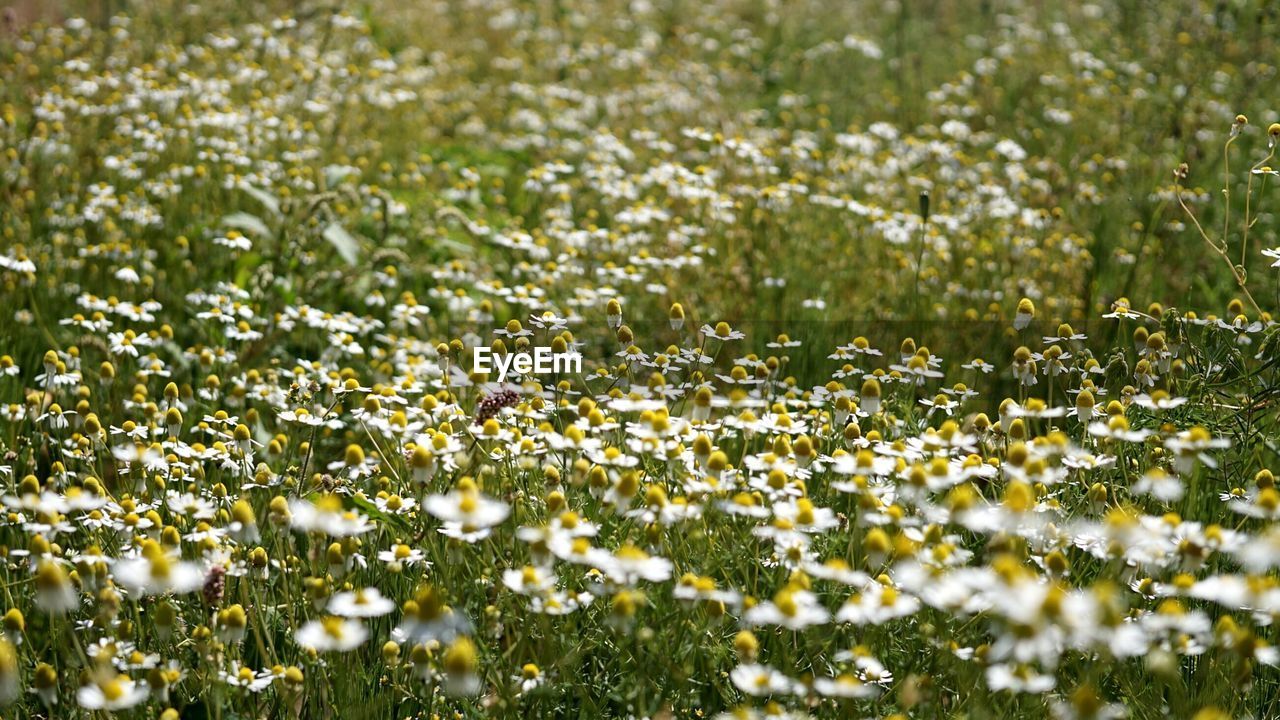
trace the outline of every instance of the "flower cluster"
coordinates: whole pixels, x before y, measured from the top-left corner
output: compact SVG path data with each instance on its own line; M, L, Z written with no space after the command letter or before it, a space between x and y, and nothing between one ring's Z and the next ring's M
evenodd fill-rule
M873 32L847 33L856 10L698 3L676 19L651 2L546 9L513 0L432 6L422 27L388 2L360 16L309 3L297 17L220 12L218 1L31 28L0 39L0 504L0 701L18 717L376 717L588 715L592 717L1025 716L1066 718L1272 716L1280 659L1280 498L1274 400L1280 332L1247 270L1280 255L1253 245L1273 219L1261 212L1208 238L1208 193L1182 186L1155 189L1131 238L1108 247L1103 211L1141 196L1109 191L1130 168L1109 133L1086 153L1056 147L1050 131L1086 122L1120 97L1144 114L1155 77L1121 53L1081 45L1106 19L1095 4L1044 32L1029 14L1001 14L963 44L972 62L931 71L927 115L892 97L902 116L849 115L794 75L843 73L854 63L885 86L906 76ZM1166 238L1191 237L1178 205L1228 266L1220 315L1128 301L1142 289L1185 290L1191 279L1131 270ZM498 378L472 370L478 348L496 358L543 347L584 358L585 371ZM1021 55L1038 63L1033 126L996 121ZM1264 160L1240 171L1248 203L1273 173ZM1252 139L1244 115L1225 125L1228 144Z

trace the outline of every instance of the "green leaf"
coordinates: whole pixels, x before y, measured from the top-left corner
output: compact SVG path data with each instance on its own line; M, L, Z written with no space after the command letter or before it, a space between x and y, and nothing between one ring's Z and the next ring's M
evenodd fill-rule
M239 230L259 239L269 239L274 235L267 225L258 217L249 213L239 212L225 216L221 223L228 228Z
M256 252L251 251L241 255L237 260L236 264L235 283L239 288L247 288L247 285L255 269L262 264L263 259L262 255Z
M246 185L241 187L247 194L256 199L275 217L280 217L281 213L279 203L275 196L264 190L251 186Z
M356 265L359 248L359 244L357 240L352 234L339 224L335 222L328 225L323 232L323 236L338 252L349 265Z
M331 189L343 183L359 173L358 169L350 166L340 165L329 165L324 168L325 187Z
M469 256L467 257L475 256L476 252L475 246L460 240L446 236L442 236L435 239L434 242L437 246L447 249L456 255Z
M370 518L384 524L395 528L401 532L412 535L413 530L403 517L383 512L373 503L366 498L352 495L349 500Z

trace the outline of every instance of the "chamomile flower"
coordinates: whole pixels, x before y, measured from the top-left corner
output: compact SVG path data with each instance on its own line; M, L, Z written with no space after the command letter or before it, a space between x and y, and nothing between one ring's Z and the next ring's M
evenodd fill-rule
M148 540L143 543L139 557L122 560L115 565L113 575L122 585L134 592L145 595L189 593L201 588L204 584L205 574L197 565L174 558L156 542Z
M129 709L145 701L148 695L147 687L138 683L126 675L106 676L82 686L76 691L76 700L81 707L90 710L101 710L112 712Z
M235 688L246 690L251 693L259 693L271 686L275 679L270 670L254 671L250 668L241 666L237 663L233 662L228 669L219 672L219 678L226 684Z
M328 604L328 612L336 616L350 618L371 618L383 616L393 611L396 607L395 602L384 597L376 587L370 587L336 594L331 597Z
M753 625L775 625L793 630L801 630L813 625L821 625L829 622L831 615L818 601L817 597L811 592L786 588L775 595L772 601L761 603L747 610L743 617L744 622Z
M516 683L517 695L525 695L535 691L544 686L546 682L546 676L535 663L526 663L521 669L519 673L513 676L512 680Z
M803 685L770 666L758 664L744 664L736 667L730 672L730 678L734 685L743 693L754 696L790 695L801 694Z
M434 494L427 497L423 503L424 510L464 534L484 533L505 520L510 512L509 506L501 501L484 496L472 486L465 486L455 490L446 495Z
M1182 480L1176 476L1168 473L1159 468L1154 468L1143 475L1134 485L1133 489L1135 493L1150 495L1163 502L1174 502L1182 498L1185 490Z
M745 333L732 329L728 323L724 322L719 322L713 327L708 324L701 327L700 332L705 338L719 340L724 342L736 340L740 340L746 337Z
M344 509L341 499L335 495L324 495L311 502L300 499L291 500L287 505L290 515L290 524L297 532L316 532L338 538L362 535L373 530L375 526L362 514L356 511Z
M296 632L294 638L298 645L321 652L348 652L362 645L368 639L368 629L360 621L333 616L327 616L321 619L309 621L301 626Z
M411 547L402 543L397 543L387 550L379 551L377 558L384 563L394 572L399 572L419 565L430 568L431 564L425 557L425 553L420 549Z
M1031 299L1023 297L1018 303L1013 324L1014 329L1019 331L1025 329L1035 317L1035 306Z
M1182 432L1171 438L1166 439L1164 445L1173 455L1175 469L1182 473L1190 472L1198 462L1212 468L1217 468L1217 461L1210 452L1230 447L1230 440L1213 436L1207 429L1198 426Z
M628 545L621 548L611 556L601 559L602 569L609 578L623 586L633 585L640 580L652 582L662 582L671 577L673 567L671 562L664 558L653 556L634 546Z
M894 619L914 614L921 606L918 599L891 586L876 582L872 582L863 591L849 598L837 612L835 618L837 622L859 625L867 624L878 625Z

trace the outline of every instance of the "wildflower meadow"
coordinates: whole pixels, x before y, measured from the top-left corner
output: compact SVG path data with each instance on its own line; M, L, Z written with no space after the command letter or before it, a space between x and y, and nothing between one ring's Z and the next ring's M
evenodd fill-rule
M0 3L0 719L89 719L818 718L1280 718L1280 308L1279 7L1266 0L360 0L51 0Z

